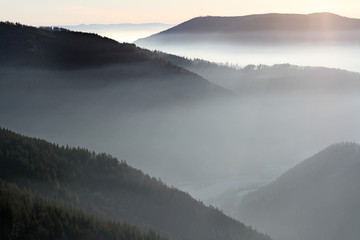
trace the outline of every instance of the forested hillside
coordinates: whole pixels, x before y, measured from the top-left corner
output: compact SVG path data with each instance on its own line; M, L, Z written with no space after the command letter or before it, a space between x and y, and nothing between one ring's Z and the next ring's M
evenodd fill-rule
M164 236L174 239L260 239L269 239L269 237L259 233L248 227L226 216L216 209L206 206L195 200L189 195L174 188L170 188L160 181L147 175L129 166L124 162L105 154L96 154L85 149L65 147L61 147L42 140L22 136L1 128L0 135L0 161L1 165L0 176L4 181L15 183L21 188L25 188L35 194L40 194L47 197L61 200L79 207L88 212L96 215L104 219L114 220L134 224L144 230L152 229Z
M132 63L149 59L149 53L138 48L133 44L119 43L113 40L94 34L70 31L62 28L46 28L44 29L6 22L0 22L0 35L2 36L0 40L0 52L2 53L0 57L0 63L8 65L28 67L48 67L58 69L76 69L80 67L91 67L117 63Z
M23 239L82 239L90 240L94 239L130 240L166 240L149 229L148 233L144 233L137 228L130 225L102 219L85 212L79 208L63 201L45 197L39 194L35 194L28 190L22 190L14 184L8 183L0 179L0 238L4 240L10 239L14 239L18 240Z

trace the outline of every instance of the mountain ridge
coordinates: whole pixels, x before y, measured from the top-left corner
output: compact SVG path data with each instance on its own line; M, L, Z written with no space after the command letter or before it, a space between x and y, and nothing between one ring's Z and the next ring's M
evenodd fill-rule
M355 28L358 30L360 23L359 19L345 17L331 13L324 12L322 13L300 14L267 13L269 14L258 14L242 16L232 16L228 17L216 16L196 17L169 29L161 32L162 33L170 33L183 31L184 32L200 31L205 32L210 30L214 31L215 30L223 32L232 31L265 31L272 31L289 30L293 31L301 29L303 30L308 29L320 30L328 26L332 23L339 29L335 30L352 30ZM225 24L231 25L226 27ZM214 23L220 24L218 26ZM223 27L225 28L219 28L219 26ZM347 29L343 28L347 26Z
M284 43L289 42L326 41L335 42L340 41L353 42L359 39L360 25L360 19L350 18L344 17L331 13L293 14L271 13L267 14L256 14L252 15L228 17L210 16L193 18L167 30L158 33L145 38L139 39L134 43L146 46L157 43L181 43L181 41L186 41L186 37L191 38L187 41L219 42L223 41L235 43L237 42L262 43L269 42L271 43L280 42Z
M70 81L74 78L79 79L86 78L89 86L93 83L112 85L125 82L142 86L154 82L153 88L170 88L168 94L165 89L158 95L165 94L169 97L180 95L198 97L194 93L198 91L206 94L211 92L225 95L231 93L200 76L168 61L163 60L151 51L137 47L135 44L119 43L114 40L94 34L70 31L65 29L57 28L44 29L6 22L0 22L0 34L5 37L0 40L0 71L9 72L9 68L15 70L10 73L3 73L5 77L1 80L0 84L6 82L7 77L25 70L28 76L35 75L23 81L29 82L36 78L39 83L43 77L36 75L35 71L42 72L47 72L56 78L60 76L71 84L86 83L79 80ZM17 82L24 77L16 76ZM167 86L156 86L156 84L167 85ZM89 75L87 72L94 72ZM46 76L50 81L51 77ZM147 94L152 92L147 90Z

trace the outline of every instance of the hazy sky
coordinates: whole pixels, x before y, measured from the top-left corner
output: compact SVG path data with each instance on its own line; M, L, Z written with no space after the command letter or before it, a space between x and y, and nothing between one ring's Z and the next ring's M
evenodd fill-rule
M218 16L238 16L259 13L268 13L272 12L283 13L299 13L330 12L350 17L360 18L360 7L357 0L298 0L294 1L288 0L185 0L104 0L63 0L59 1L53 0L0 0L0 21L6 21L19 22L24 24L33 25L68 25L98 23L108 24L109 23L123 23L127 22L134 23L157 22L176 24L197 16L215 15Z

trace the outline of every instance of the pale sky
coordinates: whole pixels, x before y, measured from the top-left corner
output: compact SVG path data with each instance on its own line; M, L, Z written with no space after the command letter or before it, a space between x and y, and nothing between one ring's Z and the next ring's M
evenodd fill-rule
M158 22L172 24L177 24L198 16L238 16L263 13L301 13L305 14L317 12L330 12L344 16L356 18L360 18L360 3L356 0L299 0L295 1L287 0L179 0L175 1L171 0L63 0L0 0L0 21L4 21L19 22L24 24L37 26L44 25L70 25L98 23L99 24L122 23L137 23Z

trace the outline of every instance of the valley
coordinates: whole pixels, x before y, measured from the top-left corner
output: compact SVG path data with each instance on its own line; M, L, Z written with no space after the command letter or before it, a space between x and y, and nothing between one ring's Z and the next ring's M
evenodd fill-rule
M1 198L1 226L8 226L3 239L38 238L60 238L65 231L73 239L93 239L104 224L113 226L108 235L129 236L122 239L220 239L269 240L355 239L358 235L358 177L360 130L360 71L357 58L360 20L327 13L310 14L259 14L236 17L197 17L176 25L72 25L74 31L61 27L35 27L9 22L0 22L0 163L0 190L5 197ZM125 28L162 27L159 33L130 43L119 43L101 29ZM47 221L41 218L41 212L60 216L53 224L66 223L59 233L54 227L45 232ZM15 205L22 205L26 216L35 215L34 219L22 218ZM67 220L71 216L86 222L82 229L78 222ZM32 225L33 230L21 226Z

